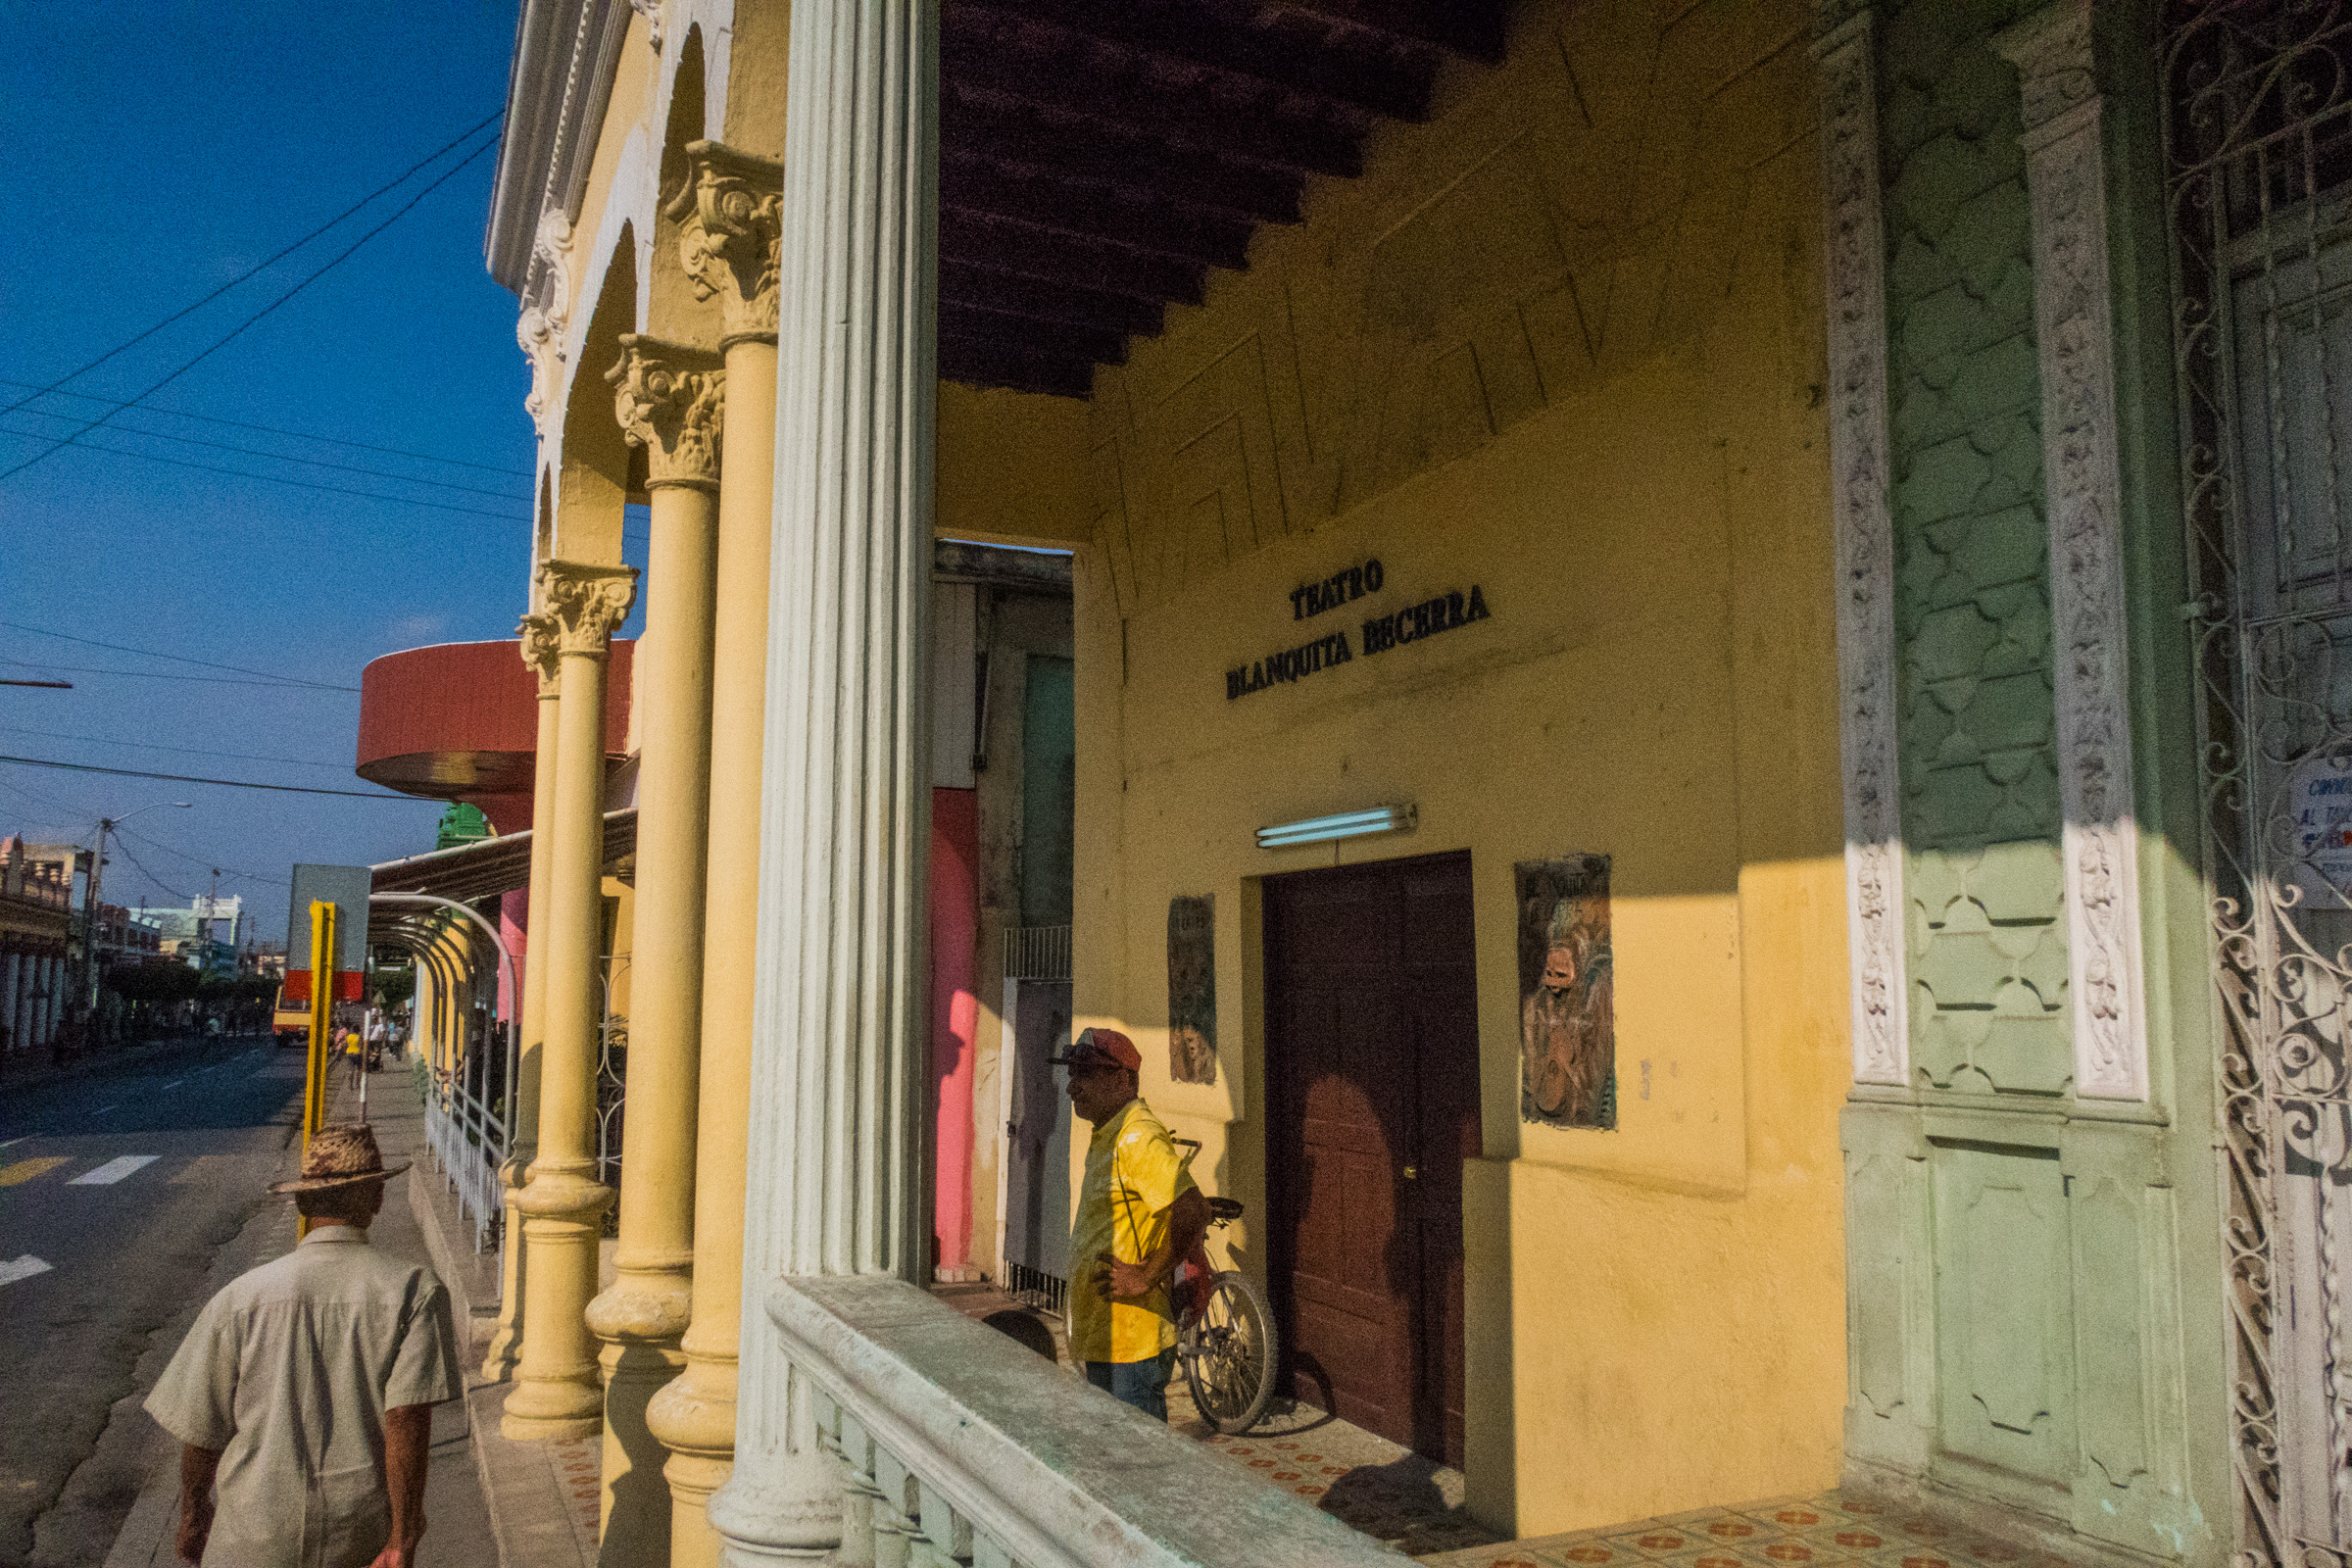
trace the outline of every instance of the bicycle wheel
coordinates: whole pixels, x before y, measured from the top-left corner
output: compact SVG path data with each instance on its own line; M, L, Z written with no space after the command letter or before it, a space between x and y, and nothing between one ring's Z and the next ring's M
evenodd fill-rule
M1186 1381L1201 1418L1221 1433L1238 1436L1260 1420L1272 1396L1278 1357L1278 1341L1271 1312L1256 1286L1238 1271L1217 1273L1202 1311L1186 1325L1180 1337L1179 1355Z

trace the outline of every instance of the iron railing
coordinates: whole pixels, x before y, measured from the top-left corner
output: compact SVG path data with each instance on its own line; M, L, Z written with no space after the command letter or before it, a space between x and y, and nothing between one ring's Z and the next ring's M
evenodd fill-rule
M474 1250L477 1254L497 1246L503 1233L506 1191L501 1173L512 1152L512 1088L515 1062L512 1026L493 1023L485 1039L460 1054L455 1069L434 1068L421 1060L426 1142L434 1161L474 1227Z
M2213 918L2220 1161L2224 1200L2236 1562L2321 1568L2352 1562L2352 1303L2344 1254L2352 1250L2352 511L2343 427L2352 404L2352 11L2340 0L2217 0L2180 7L2162 62L2181 483L2192 596L2181 612L2194 629L2205 859Z

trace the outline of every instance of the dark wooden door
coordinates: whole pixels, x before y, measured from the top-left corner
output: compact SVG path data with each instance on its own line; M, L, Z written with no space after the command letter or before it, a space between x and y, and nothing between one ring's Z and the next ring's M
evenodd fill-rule
M1459 854L1272 877L1263 886L1269 1023L1269 1197L1274 1225L1270 1277L1294 1394L1351 1422L1447 1463L1460 1464L1464 1435L1462 1159L1481 1153L1470 857Z

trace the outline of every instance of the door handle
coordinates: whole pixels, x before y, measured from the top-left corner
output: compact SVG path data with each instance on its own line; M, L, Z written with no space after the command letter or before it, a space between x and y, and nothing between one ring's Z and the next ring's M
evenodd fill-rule
M1418 1172L1417 1166L1408 1164L1402 1167L1403 1178L1408 1181L1417 1179Z

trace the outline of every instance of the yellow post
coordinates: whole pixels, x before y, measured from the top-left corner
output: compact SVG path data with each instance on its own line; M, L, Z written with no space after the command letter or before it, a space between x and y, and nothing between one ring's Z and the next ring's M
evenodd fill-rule
M312 902L311 1024L307 1056L302 1147L306 1150L323 1121L328 1054L328 1027L331 1016L335 974L336 906L327 900ZM298 1216L298 1239L308 1234L309 1220Z

